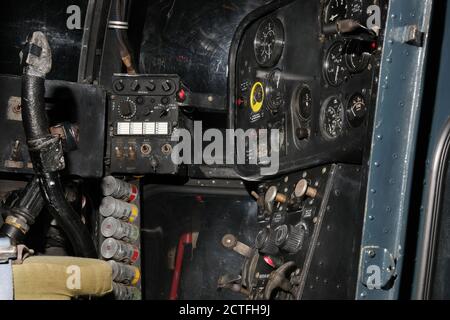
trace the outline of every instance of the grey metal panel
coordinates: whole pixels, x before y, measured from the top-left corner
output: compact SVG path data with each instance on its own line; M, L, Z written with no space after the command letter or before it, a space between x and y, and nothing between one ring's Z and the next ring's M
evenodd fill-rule
M443 27L443 41L440 56L442 58L434 63L439 63L439 70L436 95L430 140L427 157L427 162L424 192L422 203L422 207L426 211L422 211L418 240L418 244L414 282L412 299L425 299L429 298L429 289L428 284L431 268L430 264L432 260L433 252L432 247L436 229L436 225L437 219L435 209L439 208L439 204L434 202L439 200L439 195L434 193L439 193L439 180L441 160L446 146L445 136L450 130L450 72L450 4L448 0L440 0L446 2L445 23Z
M424 74L432 0L391 0L388 17L379 85L379 89L371 154L369 177L360 261L360 271L357 287L356 299L397 299L399 295L408 213L411 193L413 167L424 79ZM388 265L391 269L390 258L395 262L395 270L384 268L380 269L383 278L387 272L395 276L392 286L384 289L368 289L363 283L363 279L367 279L368 267ZM416 25L425 34L423 47L406 44L407 27ZM383 253L383 258L375 256L377 252Z

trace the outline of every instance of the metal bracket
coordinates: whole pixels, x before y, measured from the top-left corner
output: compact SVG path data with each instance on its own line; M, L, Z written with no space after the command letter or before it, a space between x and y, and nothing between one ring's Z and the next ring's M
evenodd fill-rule
M392 254L390 253L388 249L375 246L367 246L362 249L361 256L363 260L361 264L360 277L362 284L370 290L386 290L391 287L396 276L396 260Z
M404 43L418 47L423 47L425 33L420 31L419 27L416 25L407 25L407 26L396 28L394 31L393 38L397 40L399 42Z
M9 245L10 246L0 246L0 263L6 263L17 258L17 247Z

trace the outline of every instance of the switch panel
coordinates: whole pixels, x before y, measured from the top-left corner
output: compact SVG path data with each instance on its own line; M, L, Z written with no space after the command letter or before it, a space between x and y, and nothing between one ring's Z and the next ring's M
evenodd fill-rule
M180 78L175 75L134 75L118 74L113 76L113 91L110 96L109 117L109 172L118 174L147 174L151 173L162 174L179 174L179 168L171 160L172 151L176 142L171 142L171 137L175 129L185 127L183 114L179 109L179 104L177 100L177 94L181 88Z

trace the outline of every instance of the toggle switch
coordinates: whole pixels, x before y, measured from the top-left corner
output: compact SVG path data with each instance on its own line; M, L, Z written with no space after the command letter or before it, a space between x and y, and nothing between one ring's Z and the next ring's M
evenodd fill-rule
M317 195L318 192L316 188L311 187L308 185L308 181L306 179L302 179L296 184L294 193L296 198L301 198L305 196L309 197L314 199Z

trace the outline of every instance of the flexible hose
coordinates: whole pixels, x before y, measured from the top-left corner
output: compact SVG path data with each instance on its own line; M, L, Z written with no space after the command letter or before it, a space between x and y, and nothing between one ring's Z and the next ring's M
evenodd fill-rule
M95 246L86 226L82 222L79 214L70 206L65 197L59 174L56 169L50 169L43 164L42 159L47 158L58 157L57 150L49 150L38 145L36 149L36 141L45 141L52 138L49 132L49 123L46 115L45 106L45 77L51 68L51 51L45 35L40 32L35 32L30 40L30 45L41 48L41 55L35 55L29 52L25 59L25 66L22 78L22 108L23 124L28 144L30 149L34 149L31 155L33 166L37 176L40 180L41 188L43 195L50 213L65 232L72 245L75 255L83 257L97 257Z
M45 79L41 77L28 75L24 75L22 79L22 116L27 140L35 140L48 135L49 133L49 126L47 117L45 112L42 112L40 106L45 106L44 96L43 92L45 92Z

